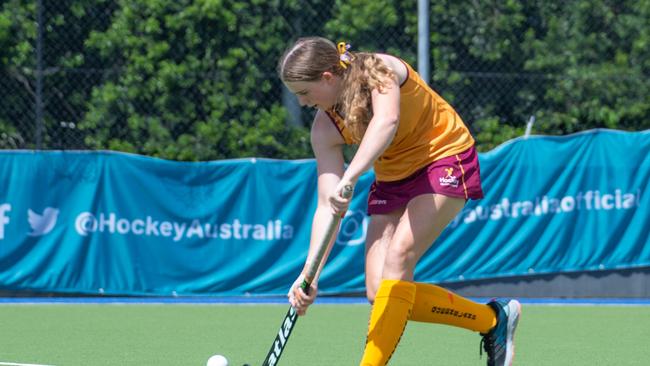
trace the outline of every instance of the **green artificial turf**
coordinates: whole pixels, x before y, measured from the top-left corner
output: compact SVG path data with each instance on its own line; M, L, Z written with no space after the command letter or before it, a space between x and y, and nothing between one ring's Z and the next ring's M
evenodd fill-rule
M272 342L288 307L284 305L217 305L89 304L77 305L63 304L41 305L0 305L0 363L46 364L59 366L148 365L202 366L212 354L224 354L230 361L230 366L260 365ZM530 306L525 306L517 335L515 366L587 366L604 365L645 366L650 364L650 307L604 306ZM300 318L279 365L358 365L363 349L369 309L369 305L332 305L318 304L309 309L308 316ZM401 342L391 361L391 366L462 365L486 365L486 356L479 358L479 337L476 333L446 326L410 322L407 327Z

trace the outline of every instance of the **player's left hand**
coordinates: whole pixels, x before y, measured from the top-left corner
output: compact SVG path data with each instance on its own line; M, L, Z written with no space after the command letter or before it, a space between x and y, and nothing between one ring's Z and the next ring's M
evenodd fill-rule
M304 275L300 275L293 284L290 289L287 295L291 305L296 311L300 316L305 315L308 307L314 302L317 296L318 290L318 284L312 283L307 294L302 290L301 285L304 279Z

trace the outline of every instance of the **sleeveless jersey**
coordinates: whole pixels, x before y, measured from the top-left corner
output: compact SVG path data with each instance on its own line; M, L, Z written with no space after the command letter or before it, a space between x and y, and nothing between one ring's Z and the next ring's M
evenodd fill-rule
M434 161L463 152L474 145L474 140L461 118L452 107L423 81L411 66L404 62L406 66L408 74L406 79L400 87L400 112L398 129L391 143L379 158L374 163L375 176L378 181L397 181L407 177ZM341 134L347 144L354 144L350 131L346 129L343 118L332 108L326 112Z

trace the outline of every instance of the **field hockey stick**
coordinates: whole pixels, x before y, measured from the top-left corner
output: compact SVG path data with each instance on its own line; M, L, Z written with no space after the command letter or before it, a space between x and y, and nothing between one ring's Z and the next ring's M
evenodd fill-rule
M328 245L337 229L342 217L338 215L332 215L327 225L326 231L323 237L312 261L308 264L307 269L300 287L308 295L310 286L316 275L321 264L322 259L327 251ZM283 321L274 341L271 346L269 351L264 361L263 366L273 366L277 365L280 357L286 345L298 318L297 311L292 307L290 307ZM345 198L351 198L354 189L350 186L346 186L341 194Z

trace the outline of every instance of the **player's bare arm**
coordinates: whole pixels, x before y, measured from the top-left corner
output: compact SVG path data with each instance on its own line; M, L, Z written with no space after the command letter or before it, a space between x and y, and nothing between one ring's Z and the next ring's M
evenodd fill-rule
M366 171L371 168L374 162L384 151L391 143L395 135L399 125L399 118L400 96L399 87L397 80L393 80L380 90L376 89L371 92L372 100L373 117L369 123L368 127L356 153L337 188L337 192L342 190L343 186L351 184L354 185L361 175ZM350 201L341 199L338 194L333 197L333 205L343 212L347 207Z
M318 110L311 131L311 143L317 163L318 185L318 201L316 210L313 217L309 251L303 271L307 268L314 259L314 255L327 228L324 224L329 221L333 213L329 201L329 196L336 188L344 172L344 159L342 149L344 140L325 112ZM316 276L312 282L309 294L302 292L295 283L290 293L290 301L300 315L304 314L308 306L315 300L318 290L318 280L323 264L330 252L332 243L329 243L325 256L322 261Z

